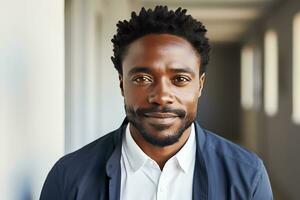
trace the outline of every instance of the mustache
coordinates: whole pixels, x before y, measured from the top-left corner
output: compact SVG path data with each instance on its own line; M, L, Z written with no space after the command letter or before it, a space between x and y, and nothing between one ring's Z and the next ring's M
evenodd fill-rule
M139 108L135 111L137 115L141 116L145 116L147 114L156 112L163 113L172 113L176 115L181 118L185 117L186 113L184 110L180 109L176 109L169 107L152 107L148 108Z

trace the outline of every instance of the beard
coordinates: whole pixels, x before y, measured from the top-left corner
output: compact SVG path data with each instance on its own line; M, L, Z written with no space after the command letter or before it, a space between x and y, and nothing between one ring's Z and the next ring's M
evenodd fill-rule
M187 114L187 112L181 109L174 109L169 107L165 107L161 108L162 107L155 106L148 108L139 108L135 111L132 107L125 105L125 110L128 120L132 126L134 126L138 132L143 138L147 142L155 146L162 147L168 146L174 144L179 141L185 130L190 127L195 120L196 116L195 114ZM147 127L141 120L146 117L146 114L151 112L172 113L176 114L178 118L179 118L181 122L177 128L171 128L172 125L158 124L152 123L147 125L154 129L154 131L161 132L170 129L170 132L166 136L162 137L158 136L154 134L151 134Z

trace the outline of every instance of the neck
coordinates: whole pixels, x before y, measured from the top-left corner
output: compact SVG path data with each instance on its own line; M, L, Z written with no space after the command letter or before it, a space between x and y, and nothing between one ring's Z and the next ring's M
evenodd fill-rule
M133 138L136 143L143 151L146 154L152 159L157 162L161 170L162 170L166 162L180 150L184 145L188 139L191 131L191 127L187 128L183 133L178 142L175 143L164 147L156 146L146 141L138 131L135 127L130 124L130 132Z

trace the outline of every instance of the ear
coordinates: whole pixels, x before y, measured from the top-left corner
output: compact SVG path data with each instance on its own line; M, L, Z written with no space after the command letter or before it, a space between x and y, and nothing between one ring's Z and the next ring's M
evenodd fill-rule
M205 78L205 73L202 73L202 74L199 80L200 88L199 92L199 96L197 97L200 97L202 93L202 90L204 86Z
M123 81L123 77L120 73L119 76L119 85L121 92L121 94L124 98L124 94Z

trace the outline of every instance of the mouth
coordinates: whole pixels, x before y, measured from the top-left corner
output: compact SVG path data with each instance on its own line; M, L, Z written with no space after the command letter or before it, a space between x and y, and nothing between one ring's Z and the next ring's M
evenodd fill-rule
M149 113L145 113L146 118L147 117L156 118L162 118L160 119L169 118L173 118L178 117L178 115L174 113L170 113L156 112L153 112Z
M177 114L173 113L168 113L156 112L152 112L150 113L146 113L144 114L148 122L152 124L171 125L179 116Z

